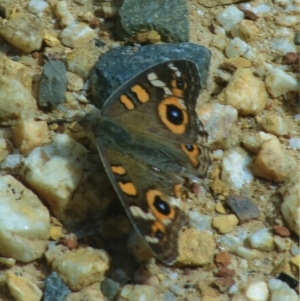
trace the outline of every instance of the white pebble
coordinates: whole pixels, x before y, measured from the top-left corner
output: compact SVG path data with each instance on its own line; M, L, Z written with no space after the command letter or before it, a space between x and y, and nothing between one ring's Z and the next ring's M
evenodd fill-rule
M289 139L289 147L293 149L300 149L300 138L293 138Z
M231 6L226 7L222 12L218 14L216 18L217 20L222 26L226 31L230 31L232 29L243 19L244 19L244 13L235 6L233 5L229 5Z
M271 12L272 9L270 5L266 4L261 4L259 5L258 5L252 8L252 12L256 14L262 14L266 13Z
M244 56L246 53L252 47L249 45L240 39L241 38L236 37L229 42L225 49L226 56L230 58L233 57L240 56Z
M31 0L28 4L28 8L27 6L28 11L38 16L38 17L42 17L43 15L44 10L49 7L48 3L42 0Z
M276 38L271 41L270 45L273 50L276 51L280 52L281 54L285 54L289 52L297 52L297 48L296 47L293 43L289 41L285 38Z
M272 279L269 280L269 286L271 293L271 301L299 301L297 293L292 289L285 283L280 280L272 278Z
M173 273L169 273L168 276L172 281L176 280L178 277L178 273L176 272L171 272Z
M250 245L253 249L256 249L262 251L270 251L274 250L274 241L271 233L269 229L265 228L263 228L251 234L250 234L248 238Z
M263 281L258 281L249 285L249 286L246 290L246 297L249 298L250 301L267 301L269 296L269 292L267 284Z
M9 154L11 155L7 155L4 161L0 164L2 170L3 169L14 169L21 165L22 159L22 158L20 154Z

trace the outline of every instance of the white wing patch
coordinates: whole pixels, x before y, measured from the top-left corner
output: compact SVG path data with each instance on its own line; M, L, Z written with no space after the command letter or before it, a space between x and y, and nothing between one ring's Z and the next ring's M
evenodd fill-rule
M137 218L141 218L145 220L150 220L155 221L156 219L154 215L150 212L146 213L140 208L137 206L130 206L129 209L132 215Z

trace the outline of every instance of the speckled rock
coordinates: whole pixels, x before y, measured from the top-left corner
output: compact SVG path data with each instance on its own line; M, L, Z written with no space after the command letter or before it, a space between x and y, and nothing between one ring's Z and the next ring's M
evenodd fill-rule
M12 272L8 271L6 275L6 282L9 290L15 301L40 301L42 297L43 293L42 292L36 284L35 284L25 277L16 275Z
M254 159L252 167L253 173L257 176L276 182L281 182L285 180L289 176L291 172L295 167L295 163L294 161L283 148L278 139L273 137L272 139L266 140L261 146L260 150L258 154Z
M120 301L137 301L141 300L146 301L152 301L154 300L161 301L161 299L157 293L155 287L147 285L125 285L122 289L120 293L120 296L115 300Z
M62 31L60 36L62 44L69 47L74 48L78 48L82 45L86 44L92 41L94 37L94 31L89 27L84 24L80 23L72 22L74 23L71 23Z
M290 176L283 187L279 190L283 198L283 202L281 206L281 211L284 218L290 230L299 235L300 235L300 222L299 218L300 204L300 188L299 181L300 175L299 171Z
M70 71L80 76L84 79L86 79L89 75L92 68L96 62L94 57L92 55L87 49L81 48L82 49L77 49L67 55L66 61L67 63L67 67L68 71Z
M46 278L45 283L45 288L44 292L43 301L54 301L52 300L59 301L65 301L66 296L70 293L70 292L69 288L65 285L61 278L58 276L57 272L53 272Z
M267 93L263 82L252 74L251 70L247 69L238 69L233 75L223 93L224 100L224 104L230 105L237 109L241 115L246 115L250 114L255 115L261 113L265 106L267 99Z
M71 251L65 253L61 253L60 256L56 256L52 261L51 264L52 269L56 271L67 286L72 290L78 291L89 285L93 283L102 281L105 273L109 267L109 258L107 254L104 250L96 250L89 247L87 248L82 248Z
M32 192L10 175L0 177L1 196L0 201L1 212L0 223L0 255L2 256L11 257L23 262L30 262L42 256L47 246L47 241L49 237L50 219L48 210Z
M0 30L0 35L5 38L8 42L17 48L27 53L40 49L42 45L43 35L43 25L41 19L32 14L26 13L21 13L23 14L16 15L12 18L8 20L8 22L4 23Z
M121 38L126 40L130 37L135 35L140 32L144 32L148 30L155 29L162 37L165 42L184 42L189 40L189 22L187 17L188 13L185 3L181 0L173 0L165 1L162 5L162 2L158 0L153 1L141 0L137 3L136 0L125 0L120 8L118 12L120 19L120 27L119 34Z
M179 241L179 256L177 261L185 265L195 266L204 265L212 261L216 245L214 240L211 235L207 232L201 232L194 228L189 228L184 231L181 235Z
M88 151L81 145L67 135L63 134L54 135L54 139L51 144L44 146L35 148L24 160L24 165L21 172L24 179L32 189L48 203L53 213L66 224L73 226L88 218L93 220L104 214L106 208L114 195L113 189L110 190L106 187L110 187L109 181L104 172L100 173L101 167L88 163L86 155Z
M47 123L44 121L36 121L33 119L20 119L16 124L14 128L14 140L16 145L20 151L21 154L26 155L30 153L34 148L40 146L45 143L49 141L49 135Z
M238 111L234 107L227 105L223 105L214 103L212 104L206 104L200 107L197 111L198 116L204 125L205 129L208 134L208 142L210 146L215 147L225 148L235 143L239 137L237 128L235 124L238 116Z
M237 217L233 214L228 214L230 215L224 215L215 217L213 220L213 227L217 229L219 232L223 234L228 233L234 231L236 225L238 225L239 221Z

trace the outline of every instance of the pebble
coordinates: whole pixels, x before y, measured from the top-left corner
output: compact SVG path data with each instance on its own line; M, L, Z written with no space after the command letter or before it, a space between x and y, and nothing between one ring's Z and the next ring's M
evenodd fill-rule
M1 85L0 94L0 108L1 106L0 115L0 119L4 121L13 119L26 118L34 117L37 113L37 106L36 101L29 90L21 83L17 80L12 77L0 76L0 87Z
M155 287L147 285L131 285L127 284L121 289L120 294L116 301L142 301L148 301L159 300L158 297Z
M230 214L228 215L218 216L213 219L213 221L212 226L215 228L222 234L228 233L234 231L236 225L238 225L238 221L239 222L236 216L232 214Z
M8 146L6 140L4 138L0 138L0 163L5 160L5 159L9 153Z
M62 44L71 48L79 48L83 45L87 44L93 40L94 36L94 31L88 26L84 24L80 23L73 22L68 25L65 29L63 29L60 35L61 40Z
M276 248L279 252L285 252L287 247L286 239L283 238L279 236L276 235L273 237Z
M1 163L1 168L4 170L12 170L21 167L23 157L19 154L10 154L5 157L5 158Z
M270 251L274 250L274 246L275 248L273 237L269 229L266 228L262 228L255 232L251 233L248 237L249 245L250 243L251 248L261 251Z
M44 121L36 121L33 119L21 119L15 124L14 131L14 141L19 150L22 155L27 155L35 148L49 141L49 133L47 123Z
M0 177L1 198L0 199L1 214L0 225L1 230L0 241L0 255L13 258L23 262L30 262L42 256L46 249L49 236L50 218L48 210L31 190L28 189L10 175L7 175Z
M291 233L290 233L289 229L283 226L278 225L274 225L273 228L274 232L282 237L289 237Z
M10 268L16 264L16 260L12 258L2 257L0 257L0 265L6 266L6 267Z
M289 139L289 146L290 148L299 150L300 148L300 138L296 137L298 138L293 138Z
M285 283L280 280L272 278L272 279L269 280L269 287L271 295L271 300L274 301L298 301L299 299L297 293L292 289Z
M276 38L270 41L269 46L271 47L272 51L282 55L288 54L286 53L290 52L297 52L297 49L293 42L288 40L285 36L284 38Z
M54 12L56 16L59 19L61 27L65 27L75 22L75 18L74 17L70 12L68 8L68 4L67 1L59 1L55 2L57 3L53 2L54 6Z
M233 5L229 5L216 16L216 19L227 32L231 31L244 17L245 16L244 13L235 6Z
M286 180L283 187L279 191L283 199L283 203L281 205L281 211L288 228L299 236L300 234L300 222L298 213L300 209L300 190L299 179L300 175L298 170L296 173L290 173L291 176Z
M238 136L236 133L237 129L235 123L237 119L238 115L238 111L233 107L229 105L224 105L215 103L213 104L205 104L197 110L197 114L200 120L203 122L205 129L209 135L208 136L208 142L210 146L221 148L225 148L230 145L235 143Z
M221 202L218 202L215 207L215 211L221 214L226 214L226 210Z
M221 64L221 68L231 73L233 73L239 68L248 68L252 65L250 61L244 58L240 57L233 57L231 58L225 59L223 63Z
M192 266L198 266L207 264L213 260L214 252L216 244L212 236L207 232L201 232L194 228L190 228L182 232L180 236L179 243L179 256L177 261L182 264Z
M67 86L67 82L66 69L65 65L62 61L56 60L48 60L43 67L43 71L40 82L38 97L38 102L41 107L45 107L51 105L54 107L64 102Z
M252 159L243 149L239 148L235 148L226 152L223 157L222 164L221 180L228 184L231 187L235 189L239 189L245 184L249 183L253 181L253 175L251 170L249 166L252 160Z
M292 91L297 92L299 88L299 84L296 78L291 75L283 70L279 69L280 68L275 68L267 74L265 81L267 90L273 97L277 97Z
M218 265L226 266L230 264L231 262L231 257L230 253L226 252L227 251L222 251L218 253L217 252L215 259L215 263Z
M263 281L258 281L251 284L246 288L245 295L249 300L250 301L268 301L269 295L269 291L267 283Z
M269 114L271 115L266 115L261 117L259 116L256 117L256 121L261 125L266 132L273 134L277 136L282 136L287 134L289 129L287 124L284 119L280 116L273 114Z
M243 137L242 141L242 145L248 150L256 154L258 153L260 149L263 142L273 138L277 138L274 135L266 133L262 131L257 132L259 133L254 133L250 132L245 134Z
M121 287L119 282L113 280L113 279L105 277L103 281L101 283L101 291L103 292L104 296L106 296L108 300L113 300L115 296L116 296L120 289L120 287Z
M7 286L11 295L12 295L15 301L40 301L42 297L43 293L36 284L35 284L31 281L25 277L16 275L12 272L8 271L6 275L6 280Z
M242 223L252 219L256 219L260 217L260 212L256 204L253 202L248 198L241 195L229 195L226 200L226 203L231 210L238 218L241 224Z
M276 182L281 182L285 180L290 174L291 170L295 167L295 163L292 158L288 155L287 151L283 149L283 147L277 138L272 138L262 143L260 150L257 156L254 158L252 168L254 174L265 179L270 180Z
M43 35L43 27L42 20L38 17L32 14L28 13L21 13L20 15L10 18L7 22L3 23L0 29L0 35L8 42L17 48L27 53L40 49L42 45Z
M251 48L251 46L242 40L238 37L233 38L235 39L230 40L230 41L225 48L225 52L226 56L230 58L232 57L245 56L247 52L249 52Z
M72 72L68 71L67 74L67 78L68 82L67 87L68 91L75 92L79 92L77 91L83 90L84 86L84 82L83 78L76 74Z
M227 86L222 93L222 95L218 95L222 98L220 99L224 98L224 104L232 106L238 110L239 114L244 115L256 115L260 114L263 110L266 104L268 97L265 86L263 81L253 75L250 69L241 68L236 70L229 82Z
M223 51L229 42L229 40L225 34L221 33L213 36L213 39L210 45L216 48L221 51Z
M49 32L46 31L44 32L43 41L46 45L46 46L53 47L60 47L62 46L59 40L54 36L49 33Z
M241 257L247 260L252 260L256 258L260 258L262 253L257 250L252 250L243 246L238 246L233 249L232 248L232 253Z
M207 215L201 214L196 211L189 211L189 224L190 226L195 228L200 231L204 231L211 230L212 217Z
M259 32L259 30L256 26L254 22L250 20L242 20L238 25L237 29L238 33L238 37L242 39L243 41L248 42L254 40Z
M51 274L47 276L46 280L45 281L45 288L43 297L43 301L65 301L70 292L69 288L65 285L61 278L58 276L57 272L51 272Z
M49 6L48 3L42 0L30 0L28 4L27 9L30 13L32 13L36 15L40 18L43 17L43 13L48 7Z
M67 70L76 74L82 78L85 79L89 76L91 70L96 62L95 58L93 56L87 49L81 48L82 49L77 49L72 52L68 53L66 60L67 64Z
M80 290L89 285L96 282L100 282L103 280L105 272L109 269L109 258L107 253L103 250L96 250L88 247L86 248L82 248L66 252L67 253L61 253L54 258L51 263L52 270L55 270L67 286L72 290L76 291Z

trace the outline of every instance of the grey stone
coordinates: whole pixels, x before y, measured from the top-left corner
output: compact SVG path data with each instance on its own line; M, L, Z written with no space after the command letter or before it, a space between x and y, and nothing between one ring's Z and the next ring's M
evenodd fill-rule
M113 300L115 296L116 296L120 289L120 284L112 279L110 278L106 278L102 281L101 286L101 290L102 292L106 297L109 301Z
M191 43L172 43L170 44L148 45L137 47L132 47L128 46L115 48L101 56L99 60L96 64L91 73L90 84L92 100L93 104L99 108L101 108L106 99L120 86L146 69L156 64L173 59L188 59L192 61L197 65L201 81L201 88L205 85L207 78L211 55L210 50L202 46Z
M61 278L58 276L57 272L52 272L46 279L45 283L45 287L43 301L64 301L71 291L69 289L63 282Z
M119 12L119 28L118 32L121 39L127 40L132 36L134 36L138 33L152 30L156 30L161 36L163 41L168 42L186 42L189 38L189 30L188 13L184 0L124 0Z
M38 103L41 107L45 107L49 105L56 106L64 102L66 89L67 89L67 83L66 68L63 62L56 60L50 60L45 63L41 79L40 84L38 99Z

